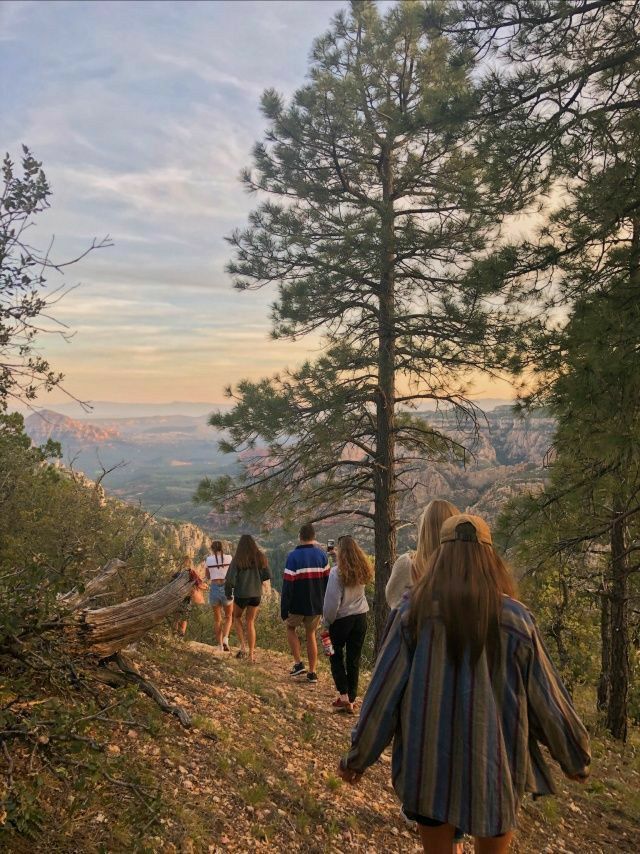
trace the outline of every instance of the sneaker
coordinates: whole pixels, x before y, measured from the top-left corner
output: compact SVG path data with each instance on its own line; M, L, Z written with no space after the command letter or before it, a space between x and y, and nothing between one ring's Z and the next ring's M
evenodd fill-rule
M236 659L244 659L246 656L247 655L245 651L243 650L239 650L236 654Z
M223 642L222 647L222 651L225 652L230 652L230 648L228 643L227 642Z
M333 708L336 712L350 714L354 714L353 704L347 700L345 701L339 698L332 703Z
M293 666L289 673L289 677L297 677L303 675L307 672L305 667L303 663L299 662Z
M307 675L307 681L310 683L316 683L318 682L318 678L316 673L314 672L308 672Z

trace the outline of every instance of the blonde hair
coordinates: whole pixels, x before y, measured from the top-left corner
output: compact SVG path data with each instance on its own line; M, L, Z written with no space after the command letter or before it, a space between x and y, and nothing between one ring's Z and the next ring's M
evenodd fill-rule
M440 545L440 530L444 521L452 516L459 515L460 511L449 501L441 499L433 499L427 506L422 513L418 523L418 533L416 549L412 559L411 571L412 583L415 585L425 572L430 558Z
M337 543L338 571L341 580L345 588L361 584L367 585L373 578L373 570L371 562L366 554L357 543L353 537L349 535L340 536Z

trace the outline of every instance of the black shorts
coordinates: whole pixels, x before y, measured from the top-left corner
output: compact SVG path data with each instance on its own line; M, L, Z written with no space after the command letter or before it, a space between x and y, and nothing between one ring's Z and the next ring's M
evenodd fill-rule
M433 819L407 810L403 806L403 811L408 820L414 821L418 824L427 827L437 827L442 826L445 822ZM457 827L455 829L453 842L457 842L462 840L464 835Z
M234 598L234 603L239 609L243 610L247 607L258 607L261 601L261 597L248 597L246 598Z
M408 811L403 806L403 811L406 817L420 825L427 827L437 827L442 826L445 822L426 817L419 814ZM454 837L454 841L459 841L463 839L464 834L459 828L455 828ZM504 836L506 834L502 833L490 838L499 838Z

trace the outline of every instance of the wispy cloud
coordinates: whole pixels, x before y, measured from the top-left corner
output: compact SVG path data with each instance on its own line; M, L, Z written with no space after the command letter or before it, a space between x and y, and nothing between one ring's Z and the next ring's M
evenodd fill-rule
M155 62L189 73L214 86L229 86L235 88L241 93L255 99L259 98L263 88L258 82L244 80L229 72L216 66L213 62L186 55L181 55L164 52L155 52L154 56Z
M346 0L182 2L77 3L5 2L0 6L0 73L11 82L3 95L4 144L16 157L24 141L43 162L54 191L51 207L32 236L43 244L54 233L58 258L80 251L95 236L112 235L115 245L67 271L65 281L83 283L57 306L59 318L78 331L70 345L53 336L42 345L54 365L66 372L68 386L81 397L148 400L221 399L223 386L244 376L256 377L300 360L314 342L289 343L269 341L268 307L274 293L238 294L223 271L230 251L223 237L243 224L253 203L236 180L264 126L258 107L261 90L272 85L288 94L303 82L311 44Z

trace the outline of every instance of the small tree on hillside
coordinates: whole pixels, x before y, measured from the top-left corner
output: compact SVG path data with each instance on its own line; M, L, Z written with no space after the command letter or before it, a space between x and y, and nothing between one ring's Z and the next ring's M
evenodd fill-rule
M517 188L497 185L490 156L476 154L473 115L478 105L472 78L476 63L468 50L458 50L434 28L437 4L401 3L382 18L373 2L353 2L350 13L339 13L330 31L315 43L308 82L287 104L271 89L264 94L261 107L270 124L264 141L254 148L254 168L243 175L247 189L271 196L251 213L249 227L230 238L237 257L229 266L237 288L245 290L276 284L280 292L272 310L274 338L293 338L321 331L324 355L280 376L228 390L237 403L230 413L213 415L212 424L228 431L222 448L240 455L244 470L239 478L202 483L198 497L226 505L239 500L245 513L263 514L275 508L281 517L354 517L373 526L376 567L376 625L380 632L386 616L384 589L395 553L399 495L416 485L416 464L461 450L409 409L426 400L474 411L465 399L467 373L502 365L514 343L513 322L490 275L468 287L463 273L497 236L502 218L523 203L528 185L524 177Z

